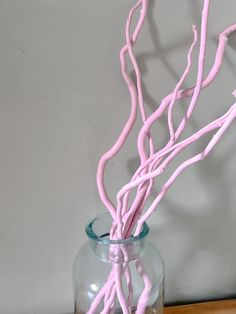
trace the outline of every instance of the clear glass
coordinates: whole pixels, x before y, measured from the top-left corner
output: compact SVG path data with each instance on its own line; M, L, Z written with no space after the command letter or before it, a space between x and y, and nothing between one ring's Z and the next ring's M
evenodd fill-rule
M109 239L109 233L112 225L112 221L109 214L102 214L87 224L86 229L88 240L79 251L75 259L73 269L74 299L74 314L80 314L87 313L97 294L107 281L108 277L114 266L120 263L124 264L124 260L120 261L118 252L124 252L125 260L129 268L132 280L133 290L133 294L131 306L131 312L134 314L137 308L138 300L143 291L145 286L143 278L139 274L138 270L141 264L143 270L151 284L147 300L144 307L144 313L163 314L164 298L164 265L162 257L156 248L146 240L150 228L145 224L142 231L139 236L132 236L128 239L115 241ZM116 298L112 311L106 313L123 313L121 308ZM128 297L128 290L125 275L122 279L122 284L125 296ZM95 313L100 313L105 307L104 301L101 302Z

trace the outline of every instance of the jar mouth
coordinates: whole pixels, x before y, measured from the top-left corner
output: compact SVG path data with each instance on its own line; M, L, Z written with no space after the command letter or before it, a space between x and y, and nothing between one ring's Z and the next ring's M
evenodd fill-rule
M112 225L112 218L110 214L109 213L105 213L99 215L89 222L87 224L85 228L86 233L89 239L105 244L110 244L108 245L117 244L127 244L135 242L145 238L148 235L149 231L149 227L146 222L145 224L144 222L142 230L140 234L136 236L131 236L130 238L119 240L113 240L109 239L110 229ZM102 227L102 231L101 229L100 232L95 230L96 226L100 223Z

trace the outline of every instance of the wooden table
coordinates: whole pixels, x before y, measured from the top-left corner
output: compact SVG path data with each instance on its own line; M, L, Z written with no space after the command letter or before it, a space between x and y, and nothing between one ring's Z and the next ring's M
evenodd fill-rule
M219 301L209 302L194 304L190 305L169 307L165 308L164 313L165 314L236 314L236 299L234 300L229 300Z

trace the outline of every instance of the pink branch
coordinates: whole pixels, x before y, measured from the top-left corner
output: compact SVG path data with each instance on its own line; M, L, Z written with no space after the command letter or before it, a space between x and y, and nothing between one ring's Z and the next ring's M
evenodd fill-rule
M136 87L127 72L125 56L128 50L128 46L127 44L120 50L120 60L122 72L123 77L126 83L130 93L131 99L131 110L129 118L116 142L101 158L98 165L97 174L97 184L99 192L100 197L104 205L106 206L114 220L116 220L116 210L113 203L108 197L104 183L104 175L105 169L107 162L115 156L120 150L124 144L136 120L137 108L137 96ZM137 39L142 27L145 17L145 13L141 14L133 35L132 40L133 45ZM130 19L141 2L142 1L138 1L135 6L131 10Z
M143 100L142 83L140 70L136 59L133 53L131 40L130 39L130 29L131 19L135 9L136 9L136 5L131 11L128 18L126 26L126 41L128 49L130 59L134 69L136 76L136 80L138 99L141 114L144 124L146 120L146 114L145 112ZM128 195L128 192L124 198L124 204L123 208L119 207L117 209L117 230L118 238L122 238L123 229L122 216L127 206L129 193ZM147 0L143 0L142 2L142 6L140 18L143 24L144 19L147 13L147 7L148 9ZM153 154L154 150L153 140L152 139L150 134L148 134L150 153ZM153 181L150 181L149 184L150 185L145 188L149 190L150 190L152 186ZM139 202L139 207L143 204ZM142 208L138 209L141 213Z
M118 264L114 264L115 270L115 279L116 287L117 297L119 301L121 307L124 314L130 314L129 307L126 299L124 293L121 280L122 276L122 272L121 265L119 262Z
M181 86L189 73L189 72L191 68L192 60L192 56L193 50L197 42L197 29L195 25L193 25L194 40L190 48L187 58L187 66L180 80L176 86L174 90L173 95L171 101L169 105L168 114L168 121L170 136L170 142L174 142L175 140L175 134L172 119L172 114L174 105L176 101L177 95Z
M207 146L204 151L199 154L198 154L184 162L183 164L179 166L171 176L166 183L162 188L161 191L155 200L146 212L138 222L137 228L135 232L135 235L137 235L141 232L143 224L146 220L155 210L155 209L163 197L171 186L175 181L180 174L188 167L193 164L204 159L211 151L218 142L222 136L228 128L236 116L236 103L232 106L232 110L228 117L221 123L220 124L221 126L217 132Z

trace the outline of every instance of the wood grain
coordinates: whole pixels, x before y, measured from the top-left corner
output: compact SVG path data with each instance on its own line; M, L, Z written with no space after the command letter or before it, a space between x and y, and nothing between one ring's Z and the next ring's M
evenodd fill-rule
M169 307L165 308L164 313L165 314L236 314L236 299L234 300L227 300L221 301L207 302L189 305L173 307Z

